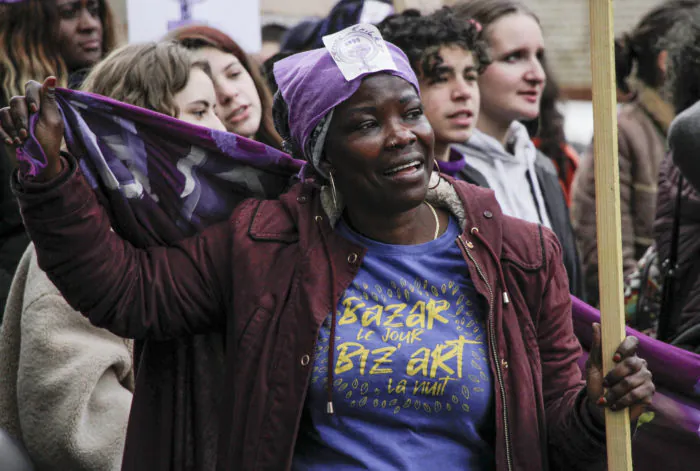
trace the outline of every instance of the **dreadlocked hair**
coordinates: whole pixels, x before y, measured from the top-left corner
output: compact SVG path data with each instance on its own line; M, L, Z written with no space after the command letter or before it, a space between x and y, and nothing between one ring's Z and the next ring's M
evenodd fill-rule
M408 58L416 74L421 78L431 80L439 79L443 62L439 52L442 47L449 46L456 46L473 53L479 74L490 64L491 60L487 51L487 44L482 38L482 30L481 25L474 21L465 21L458 18L450 7L444 7L429 15L422 15L418 10L412 9L407 10L400 14L389 16L378 25L384 39L402 49Z
M7 99L15 95L23 95L26 82L30 80L42 80L51 74L57 77L59 86L67 86L69 71L60 53L57 37L60 19L55 1L35 0L26 0L22 2L7 4L0 4L0 76L2 80L2 89ZM111 11L105 0L100 0L100 19L102 23L104 55L110 52L117 41Z

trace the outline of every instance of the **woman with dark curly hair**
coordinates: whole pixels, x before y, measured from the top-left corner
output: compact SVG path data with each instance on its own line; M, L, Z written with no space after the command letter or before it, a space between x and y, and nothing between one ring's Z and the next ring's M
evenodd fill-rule
M489 63L485 44L479 39L480 27L476 22L465 22L458 19L448 6L430 15L422 16L418 10L409 10L385 19L379 26L385 39L402 49L406 54L419 80L420 90L425 113L435 133L435 157L441 171L451 176L457 176L466 164L465 156L450 146L454 144L466 142L471 136L476 124L479 110L479 88L477 83L478 75Z

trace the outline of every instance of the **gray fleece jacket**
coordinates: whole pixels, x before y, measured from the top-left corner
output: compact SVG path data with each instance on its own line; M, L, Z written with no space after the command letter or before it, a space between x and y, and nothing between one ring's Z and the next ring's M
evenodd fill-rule
M37 264L34 246L30 245L20 262L11 288L0 333L0 427L24 444L37 470L104 471L117 471L121 469L122 455L134 384L131 343L93 325L78 312L70 307Z

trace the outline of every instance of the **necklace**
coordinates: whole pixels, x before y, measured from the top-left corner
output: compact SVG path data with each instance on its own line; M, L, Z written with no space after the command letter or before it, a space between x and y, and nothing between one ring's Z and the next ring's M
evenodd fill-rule
M423 202L428 206L432 213L434 217L435 221L435 230L434 237L433 241L437 239L439 234L440 224L438 216L435 209L434 208L431 204L426 201Z

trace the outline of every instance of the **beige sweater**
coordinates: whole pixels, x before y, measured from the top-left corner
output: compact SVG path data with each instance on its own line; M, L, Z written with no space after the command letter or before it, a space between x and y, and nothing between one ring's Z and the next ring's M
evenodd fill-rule
M131 343L95 326L70 307L37 264L34 248L31 244L19 264L10 292L0 333L0 427L25 444L37 470L116 471L120 470L126 430L134 384Z

